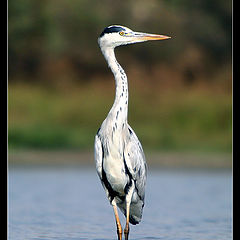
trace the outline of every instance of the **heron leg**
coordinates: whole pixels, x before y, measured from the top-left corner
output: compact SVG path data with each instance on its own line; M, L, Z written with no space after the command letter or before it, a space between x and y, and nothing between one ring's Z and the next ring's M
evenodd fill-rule
M126 223L124 231L125 240L128 240L129 230L130 230L129 225L129 219L130 207L130 203L127 203L126 206Z
M122 229L118 214L117 208L116 204L113 204L113 206L116 222L117 230L118 240L122 240Z
M132 185L126 197L126 223L124 231L125 240L128 240L129 232L130 229L129 224L130 208L131 201L135 185L134 184L132 180Z

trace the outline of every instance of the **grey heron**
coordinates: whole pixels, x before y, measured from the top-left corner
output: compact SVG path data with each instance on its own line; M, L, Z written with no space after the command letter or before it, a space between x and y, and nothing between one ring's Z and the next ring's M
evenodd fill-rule
M144 153L141 144L133 130L129 125L127 121L128 109L128 86L127 77L123 69L117 61L115 57L114 49L119 46L152 40L161 40L171 38L167 36L139 32L135 32L126 27L118 25L112 25L105 28L98 39L98 43L103 54L108 64L114 75L115 79L116 90L114 103L105 120L104 120L95 137L95 147L94 149L96 168L99 177L114 211L116 222L118 239L122 240L122 229L118 213L117 207L122 211L126 218L126 223L124 231L125 239L128 239L129 231L129 222L134 225L141 221L144 204L146 178L147 176L147 166Z

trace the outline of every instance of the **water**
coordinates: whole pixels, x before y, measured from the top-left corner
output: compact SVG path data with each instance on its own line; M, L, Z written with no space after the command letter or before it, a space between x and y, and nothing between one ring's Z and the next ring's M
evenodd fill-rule
M79 240L116 239L116 227L112 208L108 202L94 169L87 169L79 166L70 168L36 167L21 167L9 168L9 227L8 234L10 240L45 239L68 240ZM154 171L150 170L147 183L146 198L142 222L135 226L130 225L130 239L191 240L223 240L232 239L232 180L230 171L194 171L168 170ZM124 218L120 212L122 224L124 228Z

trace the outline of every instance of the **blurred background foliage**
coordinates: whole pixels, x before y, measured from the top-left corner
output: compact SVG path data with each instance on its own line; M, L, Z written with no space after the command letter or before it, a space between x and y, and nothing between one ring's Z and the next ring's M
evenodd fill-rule
M172 151L231 152L232 128L232 79L231 53L232 33L232 2L228 0L132 0L126 1L114 0L40 0L8 0L8 77L9 145L11 149L21 148L56 149L93 149L94 136L114 100L114 83L112 74L108 68L97 44L97 39L104 27L114 24L124 25L136 31L164 34L172 37L170 40L132 45L118 48L116 50L117 57L128 75L130 92L129 121L139 137L145 149L151 150Z

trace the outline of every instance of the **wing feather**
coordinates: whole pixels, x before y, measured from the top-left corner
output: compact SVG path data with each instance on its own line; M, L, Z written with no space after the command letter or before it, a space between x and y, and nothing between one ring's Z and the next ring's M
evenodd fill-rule
M135 183L138 193L139 196L141 200L144 200L145 192L145 188L147 173L147 167L144 153L141 144L133 130L129 125L128 127L129 133L127 139L126 137L124 154L126 163Z
M102 167L103 155L102 146L100 138L99 138L97 134L95 137L95 141L94 154L95 158L96 168L98 175L102 181Z

